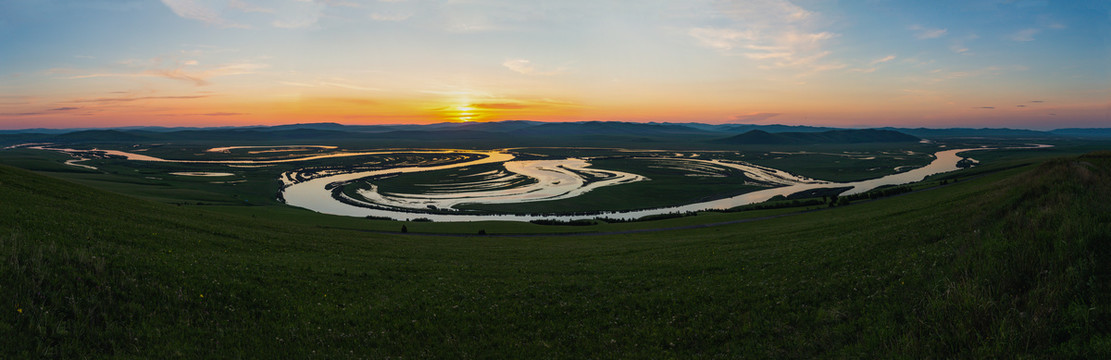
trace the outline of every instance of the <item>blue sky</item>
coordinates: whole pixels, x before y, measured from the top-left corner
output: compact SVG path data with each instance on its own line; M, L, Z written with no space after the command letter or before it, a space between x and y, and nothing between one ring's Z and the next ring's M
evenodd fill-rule
M329 121L354 124L529 119L551 121L589 120L775 123L844 126L1006 127L1045 128L1109 125L1111 116L1111 12L1108 1L518 1L486 0L455 1L251 0L73 1L7 0L0 5L0 128L154 125L239 125Z

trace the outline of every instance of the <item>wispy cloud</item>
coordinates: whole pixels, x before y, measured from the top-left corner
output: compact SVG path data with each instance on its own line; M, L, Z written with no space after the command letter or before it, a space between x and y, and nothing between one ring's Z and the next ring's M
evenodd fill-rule
M751 31L740 31L732 29L716 28L693 28L688 31L688 34L698 40L700 44L723 51L730 50L739 45L740 41L751 41L756 39L755 33Z
M212 95L181 95L179 96L151 96L129 97L101 98L85 99L73 100L68 102L75 103L101 103L99 104L111 103L130 102L148 100L177 100L198 99L210 97Z
M244 0L161 0L172 12L182 18L199 21L214 26L225 28L251 28L255 25L265 25L265 22L260 22L258 17L245 16L249 13L266 14L265 18L269 18L269 26L292 29L309 27L315 25L323 15L323 10L328 6L344 6L348 3L333 1L296 0L284 0L266 1L266 8Z
M870 62L869 65L873 65L872 66L890 61L891 61L897 58L896 55L889 55L882 58L877 59Z
M371 20L391 22L397 22L404 21L408 19L414 15L411 13L383 13L375 12L370 15Z
M272 26L279 28L292 29L307 28L316 25L323 15L326 3L309 0L287 1L280 2L274 14L275 19L271 23Z
M947 29L941 28L927 28L920 25L913 25L907 28L915 33L915 37L919 39L934 39L939 38L947 34Z
M352 90L367 91L381 91L382 89L373 87L369 87L348 83L341 80L319 80L311 83L307 82L283 81L278 81L279 84L290 86L311 88L330 87Z
M545 76L556 75L565 72L566 68L559 68L552 70L539 70L530 60L522 59L510 59L503 62L502 65L510 70L526 75L536 75Z
M475 103L470 105L480 109L501 110L509 110L524 109L530 107L529 105L521 103L502 102L500 103Z
M253 13L273 13L276 11L274 9L257 6L248 2L244 0L231 0L227 3L229 8L236 9L244 12Z
M180 17L187 19L196 20L215 26L229 28L248 28L247 25L241 24L225 19L221 13L221 9L214 8L211 1L187 0L161 0L170 10Z
M350 90L369 91L381 91L381 89L379 88L368 87L346 83L334 82L321 82L321 85L334 87L346 89Z
M737 115L732 118L732 122L759 122L781 115L780 113L774 113L759 112L747 114Z
M1010 37L1011 40L1021 42L1025 42L1034 41L1034 35L1035 35L1041 32L1041 30L1036 28L1029 28L1027 29L1021 30L1012 34Z
M249 113L226 112L213 112L211 113L205 113L197 114L195 115L206 116L234 116L249 115Z
M895 55L890 55L870 61L867 65L867 67L855 68L847 70L851 72L862 73L873 73L878 69L878 65L889 62L896 59L898 57Z
M360 97L322 97L318 98L313 98L312 101L326 101L344 103L364 106L371 105L375 105L379 103L377 100L368 98Z
M813 73L843 68L845 65L822 60L832 52L824 49L827 41L836 38L839 34L815 29L816 24L821 24L820 15L783 0L760 0L741 3L718 3L717 12L728 21L714 21L723 25L693 27L686 30L687 35L695 39L696 44L714 49L726 55L740 55L763 63L762 68L797 68L801 70L800 76Z
M24 117L46 115L61 112L71 112L77 110L82 110L78 107L59 107L41 111L26 112L10 113L0 113L0 116L15 117Z
M919 79L920 82L927 83L938 83L946 81L985 76L996 76L1008 70L1016 71L1020 69L1013 68L1007 68L999 66L986 66L988 67L959 71L948 71L944 69L937 69L930 71L930 75Z
M993 106L981 106L979 107L973 107L973 109L991 110L993 110L996 108Z
M178 63L175 67L169 68L161 68L149 69L137 72L116 72L94 73L69 76L63 79L81 79L111 77L159 77L190 82L198 86L209 85L209 78L225 76L251 74L260 69L266 68L267 64L262 64L246 62L225 64L211 69L199 71L187 71L184 66L191 66L189 61Z

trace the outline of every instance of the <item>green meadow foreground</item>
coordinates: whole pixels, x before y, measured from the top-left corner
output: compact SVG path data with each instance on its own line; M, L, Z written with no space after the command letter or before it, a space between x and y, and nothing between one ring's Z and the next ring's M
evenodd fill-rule
M150 357L370 357L653 357L930 357L1052 357L1099 358L1111 355L1111 266L1111 153L1101 152L998 171L925 191L773 219L690 230L595 236L461 237L374 233L317 225L309 215L301 222L246 212L237 215L214 208L169 205L119 195L9 167L0 167L0 320L0 357ZM744 212L712 216L755 216Z

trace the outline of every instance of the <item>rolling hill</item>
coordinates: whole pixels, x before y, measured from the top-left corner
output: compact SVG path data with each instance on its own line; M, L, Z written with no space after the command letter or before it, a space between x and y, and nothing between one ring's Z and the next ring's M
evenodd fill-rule
M1111 350L1111 241L1111 153L1097 153L992 173L933 190L768 220L687 230L604 236L460 237L362 232L312 220L327 217L311 214L275 220L247 208L237 214L137 200L9 167L0 167L0 272L0 358L329 357L439 357L588 358L610 353L631 357L912 357L916 358L1021 357L1106 358ZM497 234L498 223L477 224Z

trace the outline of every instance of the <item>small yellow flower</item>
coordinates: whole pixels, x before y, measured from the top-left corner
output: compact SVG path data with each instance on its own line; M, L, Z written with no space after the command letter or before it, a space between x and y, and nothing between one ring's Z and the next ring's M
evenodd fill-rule
M17 308L17 312L20 313L22 313L22 309L21 308Z
M200 298L204 298L204 295L202 294L200 294Z

